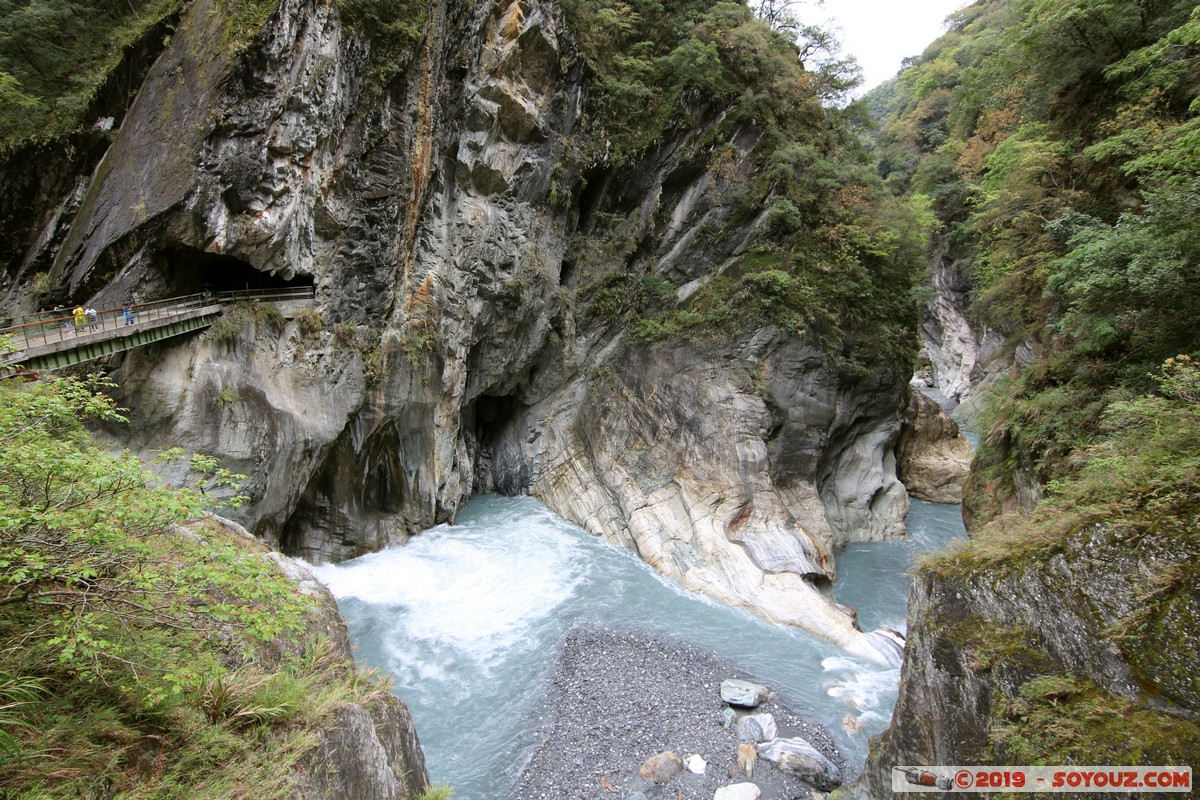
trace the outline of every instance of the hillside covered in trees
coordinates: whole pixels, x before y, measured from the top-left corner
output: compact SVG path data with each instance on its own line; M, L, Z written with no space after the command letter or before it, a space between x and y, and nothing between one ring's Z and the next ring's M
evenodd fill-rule
M1003 341L977 423L982 438L964 497L972 537L966 547L922 566L911 598L909 656L894 724L873 755L866 782L877 791L890 784L884 769L920 754L932 763L1195 763L1200 756L1195 648L1200 595L1200 154L1200 12L1194 3L1165 0L989 0L968 5L950 19L948 32L867 99L880 123L871 139L885 183L899 195L924 198L938 219L930 263L963 292L955 300L978 337ZM931 716L943 727L937 732L919 720Z
M1026 343L1038 362L1003 390L988 424L971 506L986 519L1011 487L1012 473L1022 473L1041 487L1074 472L1071 454L1097 434L1108 405L1155 389L1155 375L1169 357L1196 352L1200 319L1200 183L1200 106L1200 18L1192 2L1073 2L1066 0L974 3L953 16L950 31L869 100L882 121L875 139L880 172L895 193L927 197L940 225L936 255L970 277L973 318L1005 335L1011 351Z
M354 557L450 519L473 492L529 493L608 540L633 547L681 584L879 657L878 645L830 595L835 547L898 532L908 498L895 473L895 449L917 349L918 303L941 289L918 286L926 259L964 290L953 299L979 338L999 342L977 424L983 439L965 497L973 538L963 549L926 563L916 577L902 699L867 780L898 763L1199 763L1200 470L1200 10L1179 0L981 0L954 15L948 33L863 103L845 103L854 68L830 52L827 34L786 15L788 5L622 0L388 2L0 0L0 286L5 314L88 299L117 307L132 291L159 298L264 274L314 287L305 327L266 315L227 315L218 335L140 350L115 363L130 411L132 449L167 441L214 454L247 479L242 521L263 541L316 560ZM311 607L245 538L205 527L186 535L177 526L204 514L201 496L162 492L132 456L112 457L85 435L80 416L113 417L113 405L75 383L3 386L0 554L7 560L0 630L26 645L0 660L0 745L23 765L2 788L51 796L143 790L145 796L238 796L202 773L210 764L246 764L231 780L287 796L299 754L312 751L322 719L342 700L379 701L375 687L300 633Z

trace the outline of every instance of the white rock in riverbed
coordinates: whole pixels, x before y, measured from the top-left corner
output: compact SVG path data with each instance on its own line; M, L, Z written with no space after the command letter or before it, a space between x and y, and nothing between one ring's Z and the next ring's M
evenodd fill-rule
M689 772L700 775L705 773L707 766L707 762L698 754L691 754L686 760L686 766Z
M767 700L771 692L764 686L740 679L729 679L722 682L720 690L721 699L732 706L755 708Z
M741 783L719 788L714 795L713 800L758 800L761 796L761 791L758 786L752 783Z

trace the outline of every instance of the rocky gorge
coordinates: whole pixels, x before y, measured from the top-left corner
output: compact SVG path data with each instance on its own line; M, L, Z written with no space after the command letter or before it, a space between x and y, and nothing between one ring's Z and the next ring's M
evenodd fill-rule
M474 494L533 495L566 519L638 556L684 588L821 637L862 659L897 667L908 653L897 719L849 796L882 797L889 763L960 763L1028 754L991 732L1021 716L1012 704L1104 692L1189 713L1196 704L1178 656L1132 666L1091 646L1174 574L1143 565L1179 561L1169 549L1122 556L1120 531L1106 529L1036 564L997 573L973 563L927 567L914 584L909 642L893 630L861 631L853 609L835 602L836 552L848 543L900 537L910 497L958 503L971 449L944 411L1033 363L1038 341L1003 335L972 315L964 275L935 253L934 296L922 319L884 307L877 295L909 287L916 267L861 241L853 180L837 187L836 252L863 249L845 262L806 259L796 231L821 228L824 212L789 199L801 222L789 223L779 186L830 180L815 164L842 144L778 143L763 114L746 112L740 90L710 97L685 81L657 135L633 148L605 108L615 96L575 4L550 0L441 1L396 11L407 32L384 38L350 4L294 0L264 4L260 24L245 32L228 2L192 0L155 25L131 48L91 109L95 125L64 142L32 145L1 164L0 217L7 240L0 307L10 315L62 300L108 307L199 291L275 286L313 287L313 317L282 319L260 306L234 309L205 335L140 347L108 362L132 423L105 431L111 443L149 458L166 444L212 455L239 474L251 501L236 518L269 546L319 565L377 551L453 518ZM339 710L319 749L304 797L417 797L422 766L397 767L397 743L415 744L401 707ZM743 40L750 15L723 7L710 42L748 85L769 81L734 58L766 58ZM822 127L816 94L771 87L771 100ZM1032 677L1087 676L1031 699L1019 693ZM829 313L813 297L844 281L858 293ZM1012 511L1038 499L1037 481L1020 471ZM921 326L923 377L909 384ZM995 489L977 472L967 500ZM890 327L906 331L897 347L881 346ZM1170 613L1195 616L1186 598Z
M262 549L316 609L305 635L331 641L338 675L351 676L346 630L298 557L323 569L403 543L427 553L479 495L531 495L590 534L634 554L669 582L786 630L801 629L878 670L902 669L894 719L841 797L887 797L898 764L1188 764L1200 759L1195 652L1200 574L1200 401L1196 125L1200 36L1193 2L989 1L963 7L937 42L863 103L851 103L836 61L740 4L638 0L132 0L124 4L20 0L0 21L0 311L6 319L58 305L114 308L181 295L278 288L312 290L311 308L284 315L268 303L229 304L211 327L88 364L111 374L129 424L96 424L106 450L151 459L166 447L208 455L238 476L248 502L230 512L259 544L225 530L259 562ZM545 638L523 643L501 624L484 636L483 675L495 650L565 646L550 696L561 735L540 744L522 786L548 796L595 786L599 748L618 757L604 779L627 794L752 795L711 691L731 669L661 637L544 629ZM335 706L276 778L295 797L416 799L432 791L410 716L398 700L379 694ZM836 594L845 546L901 537L911 498L963 505L971 540L915 569L905 637L896 618L865 624ZM148 728L99 724L97 753L126 752L119 766L77 767L90 797L165 775L171 756L155 752L160 712L132 711L122 687L93 682ZM614 705L624 687L603 648L625 654L619 666L692 681L681 700L658 701L690 730L606 720L638 740L634 761L581 698ZM521 564L531 616L551 614L610 552L541 538L580 571L558 586L528 561L503 561L495 548L470 551L472 560ZM826 737L781 707L779 713L820 751L789 759L765 741L753 754L856 772ZM263 744L212 708L220 685L171 676L178 694L197 693L220 730ZM68 69L59 95L42 84L76 46L100 53ZM677 598L600 586L594 606L646 597L665 607ZM838 709L831 737L860 731L868 709ZM951 409L981 436L969 476L970 446L947 414ZM17 662L23 673L0 673L0 713L15 679L46 667ZM432 562L426 603L458 562ZM212 656L212 677L245 666L232 651ZM676 768L701 751L716 753L707 775ZM395 647L447 649L452 631L429 625L440 637ZM481 618L511 586L503 579L472 611ZM808 792L771 771L768 793ZM851 696L843 673L820 691ZM60 663L60 688L85 683ZM459 532L497 546L496 530ZM53 57L22 61L48 42ZM178 461L158 479L183 480Z
M665 290L658 302L678 304L741 262L764 234L765 216L747 218L729 194L752 173L760 130L722 124L722 109L705 109L701 126L666 137L636 159L620 163L599 151L603 133L589 128L589 72L560 8L551 3L433 4L410 48L394 54L406 65L386 88L372 79L379 55L331 6L287 0L252 40L231 44L220 4L199 2L182 10L161 53L129 52L129 68L145 75L105 144L92 135L95 168L77 180L63 173L7 180L7 206L32 201L43 209L12 232L29 247L8 269L7 308L28 308L27 280L41 270L65 293L102 305L241 284L313 284L322 325L315 332L250 316L230 335L133 351L114 367L133 421L121 442L146 454L165 441L214 455L247 478L252 502L241 520L274 546L317 562L368 552L452 517L471 492L532 493L597 534L635 549L657 569L696 590L814 632L867 657L897 662L900 650L891 634L864 635L828 597L834 549L847 541L898 535L907 503L894 458L907 382L906 365L883 357L841 367L806 337L768 324L725 342L645 343L604 312L614 267Z

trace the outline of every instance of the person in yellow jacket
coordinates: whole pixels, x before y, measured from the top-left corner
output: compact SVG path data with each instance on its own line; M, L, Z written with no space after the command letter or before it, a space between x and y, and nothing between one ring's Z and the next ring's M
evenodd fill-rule
M74 323L77 335L86 323L86 317L84 308L80 305L75 308L72 313L73 313Z

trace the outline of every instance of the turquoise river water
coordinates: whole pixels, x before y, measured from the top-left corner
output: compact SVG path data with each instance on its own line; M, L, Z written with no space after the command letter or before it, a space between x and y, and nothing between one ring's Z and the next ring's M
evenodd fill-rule
M896 697L899 671L865 663L810 635L770 624L678 588L649 569L632 552L616 548L556 516L535 499L485 496L472 499L453 525L440 526L413 538L408 545L314 570L336 595L361 661L394 677L397 692L412 709L434 782L453 785L456 800L491 800L505 796L537 744L531 721L546 690L565 631L576 622L587 622L673 635L705 647L779 691L797 711L827 726L850 761L861 765L867 753L867 737L886 728ZM940 548L963 532L959 508L914 501L907 520L909 536L903 541L852 545L837 556L837 600L856 607L864 630L882 626L905 630L908 565L916 554ZM842 724L847 714L857 718L863 730L851 735Z

